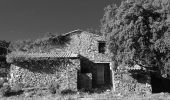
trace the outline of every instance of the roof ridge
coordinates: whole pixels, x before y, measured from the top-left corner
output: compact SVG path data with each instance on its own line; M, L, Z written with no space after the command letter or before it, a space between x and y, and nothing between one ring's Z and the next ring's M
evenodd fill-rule
M77 29L63 34L62 35L62 36L69 35L69 34L81 31L82 32L84 30Z

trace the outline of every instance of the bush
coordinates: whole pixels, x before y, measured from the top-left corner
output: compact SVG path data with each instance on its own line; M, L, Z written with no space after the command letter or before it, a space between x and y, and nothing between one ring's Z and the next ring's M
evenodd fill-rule
M0 90L0 95L3 96L7 96L8 93L10 93L11 89L9 85L7 84L3 85L3 86Z
M60 92L62 93L60 94L64 95L71 94L72 95L76 93L76 92L70 89L67 89Z
M5 81L4 78L0 78L0 87L2 87Z
M11 87L11 89L13 92L17 92L22 91L23 84L21 83L16 84L15 86Z
M59 84L55 82L52 82L48 87L50 93L54 94L59 93L60 93L59 87L60 88Z

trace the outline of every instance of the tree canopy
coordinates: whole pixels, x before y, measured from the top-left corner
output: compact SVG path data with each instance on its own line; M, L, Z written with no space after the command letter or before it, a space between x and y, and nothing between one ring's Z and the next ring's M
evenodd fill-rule
M146 67L150 67L154 70L156 71L160 71L163 75L167 75L170 71L170 1L168 0L124 0L118 8L116 5L110 5L105 8L105 12L102 20L101 21L102 26L101 27L101 32L105 35L109 37L109 48L111 52L112 54L113 52L113 59L116 63L116 65L118 65L122 63L131 64L139 64Z
M0 55L6 55L9 50L8 49L10 42L8 42L4 40L0 40Z
M11 43L9 47L11 51L15 51L30 52L48 52L52 49L57 48L61 48L61 47L66 45L70 39L69 37L62 35L58 35L50 33L46 34L41 38L37 38L36 40L19 40Z
M4 40L0 40L0 47L7 48L9 47L10 42L8 42Z

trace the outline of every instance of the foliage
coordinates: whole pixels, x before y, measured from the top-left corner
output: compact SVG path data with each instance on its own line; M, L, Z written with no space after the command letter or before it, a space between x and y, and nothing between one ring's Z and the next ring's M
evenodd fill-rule
M5 79L4 78L0 78L0 89L2 87L5 81Z
M8 48L8 47L10 43L11 42L8 42L4 40L0 40L0 47Z
M59 35L51 34L47 34L49 35L45 35L43 38L39 38L35 40L22 40L16 41L10 44L10 50L13 51L31 52L47 52L51 50L53 48L57 48L65 46L70 40L70 38L64 35Z
M12 51L27 51L27 50L32 48L32 45L31 45L33 41L31 40L17 40L19 41L11 42L10 46L9 44L9 49Z
M55 94L57 93L58 95L60 92L59 88L60 88L59 84L56 82L52 81L50 85L48 87L50 93Z
M2 96L6 96L9 92L10 94L11 89L9 85L5 85L1 88L0 89L0 95Z
M72 95L76 93L77 92L70 89L64 89L66 90L62 90L61 93L63 95L68 95L68 94Z
M0 77L3 78L1 77L6 77L9 71L9 65L6 61L6 56L10 51L9 52L8 48L10 44L11 43L4 40L0 40ZM2 84L4 81L4 79L2 83L2 79L1 82Z
M90 33L92 33L98 35L102 35L99 29L88 28L86 31Z
M8 51L9 53L8 49L10 42L8 42L4 40L0 40L0 52L1 50L0 55L6 55L7 53Z
M22 91L22 89L24 85L25 84L19 83L17 84L14 85L16 86L11 87L11 89L13 92L17 92Z
M103 19L101 20L102 26L101 30L104 35L106 35L110 37L109 46L110 51L114 54L113 59L116 63L114 64L118 65L122 63L125 63L130 64L128 63L134 64L136 63L141 65L153 68L156 71L161 71L163 75L164 74L168 73L170 70L169 71L170 65L170 31L170 1L168 0L124 0L126 1L122 1L121 5L118 7L114 5L109 5L109 6L105 8L105 13Z

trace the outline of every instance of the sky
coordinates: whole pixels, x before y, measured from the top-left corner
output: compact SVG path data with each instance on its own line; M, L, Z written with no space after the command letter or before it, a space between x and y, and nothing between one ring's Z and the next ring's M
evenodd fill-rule
M100 20L103 16L104 12L104 7L105 7L110 4L115 4L119 5L121 0L0 0L0 40L13 41L29 39L34 39L45 34L45 33L49 33L60 34L75 30L76 29L80 29L85 30L89 28L97 29L100 25Z

